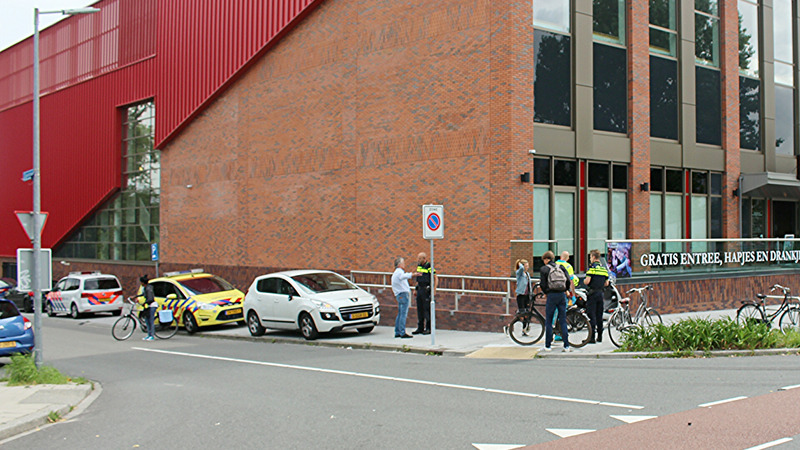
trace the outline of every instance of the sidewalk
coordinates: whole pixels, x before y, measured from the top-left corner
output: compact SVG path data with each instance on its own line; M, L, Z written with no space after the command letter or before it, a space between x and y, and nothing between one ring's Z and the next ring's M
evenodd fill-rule
M4 381L0 386L0 446L7 439L49 424L48 417L52 412L62 419L79 414L85 408L100 394L101 390L98 383L54 385L9 386Z

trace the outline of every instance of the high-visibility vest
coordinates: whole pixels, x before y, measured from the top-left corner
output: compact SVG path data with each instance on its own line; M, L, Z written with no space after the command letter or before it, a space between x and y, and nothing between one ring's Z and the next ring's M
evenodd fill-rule
M560 260L559 260L555 263L564 267L565 267L568 273L569 277L572 281L574 285L574 286L578 286L580 281L579 280L574 274L574 270L572 266L568 262Z

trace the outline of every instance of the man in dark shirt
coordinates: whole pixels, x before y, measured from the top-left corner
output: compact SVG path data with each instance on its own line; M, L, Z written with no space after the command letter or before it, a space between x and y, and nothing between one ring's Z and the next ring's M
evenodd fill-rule
M148 276L144 275L139 279L142 286L142 293L136 297L144 297L144 311L142 311L145 315L148 335L142 340L147 340L149 341L154 340L154 325L155 313L157 305L154 296L153 286L149 284Z
M430 334L431 330L430 304L431 300L432 271L430 263L427 259L426 253L419 253L418 258L418 265L416 269L418 275L416 279L416 301L418 320L418 324L417 329L412 332L412 334Z
M566 319L566 307L567 301L565 293L572 285L567 270L562 266L554 264L555 257L553 251L548 251L543 254L542 259L544 264L540 270L540 286L542 290L546 295L546 311L545 324L546 334L544 351L551 351L551 345L553 338L553 318L556 310L558 310L559 321L561 329L564 346L564 352L570 352L573 350L569 346L568 335L568 331ZM551 271L563 271L563 277L557 276L551 276ZM553 281L558 281L561 285L555 286Z
M589 288L587 302L587 311L596 336L590 339L589 343L602 342L603 320L603 309L604 289L609 283L609 275L608 271L600 262L600 251L595 249L590 251L590 267L587 271L584 283Z

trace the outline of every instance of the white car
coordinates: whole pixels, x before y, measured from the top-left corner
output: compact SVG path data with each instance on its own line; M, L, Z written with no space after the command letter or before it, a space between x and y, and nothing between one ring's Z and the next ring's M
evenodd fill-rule
M119 315L123 309L124 299L119 281L115 276L98 272L73 272L61 279L46 296L46 310L49 316L54 316L60 313L68 314L75 319L86 313L110 312L114 315Z
M245 315L249 331L254 336L264 335L265 329L300 330L305 339L312 340L316 338L319 332L331 332L356 329L360 333L369 333L380 321L380 308L376 297L362 289L340 275L330 271L312 270L299 270L274 273L257 277L250 286L244 300Z

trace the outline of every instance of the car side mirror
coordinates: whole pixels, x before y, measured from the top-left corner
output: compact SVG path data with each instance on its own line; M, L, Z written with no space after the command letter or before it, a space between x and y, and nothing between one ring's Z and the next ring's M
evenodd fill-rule
M171 293L166 296L166 299L172 300L173 299L177 299L177 295L175 293Z

